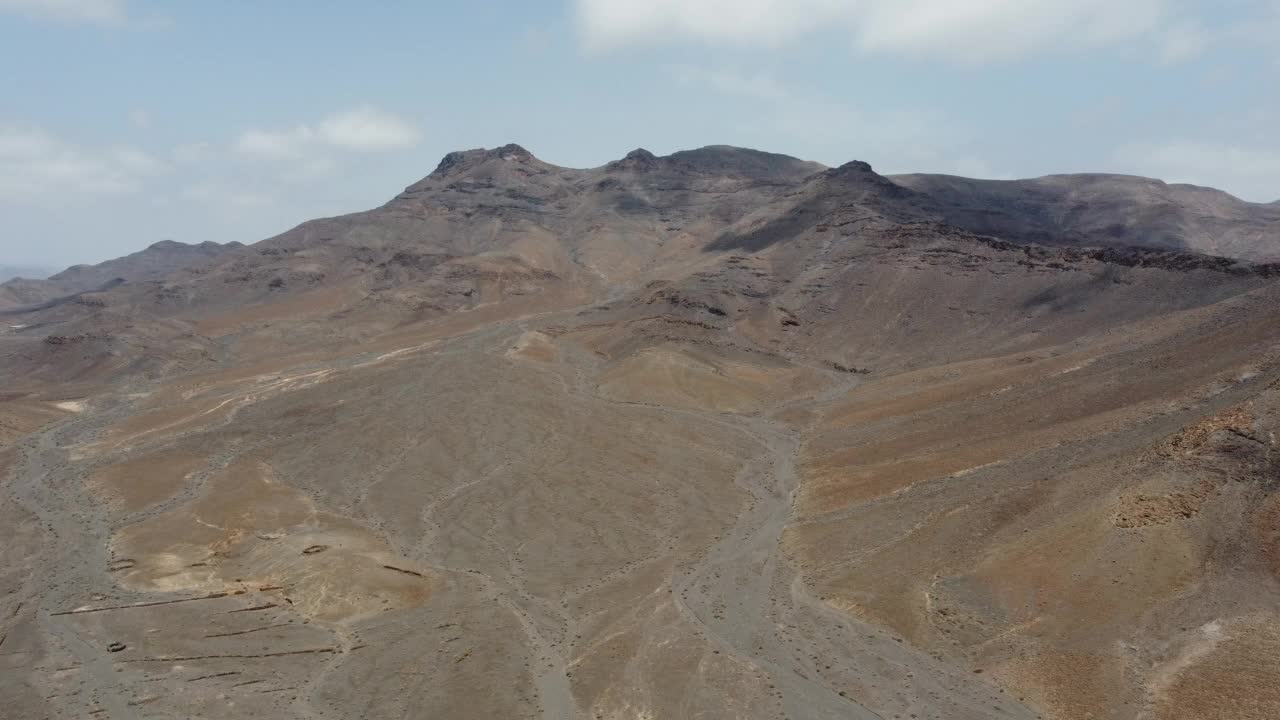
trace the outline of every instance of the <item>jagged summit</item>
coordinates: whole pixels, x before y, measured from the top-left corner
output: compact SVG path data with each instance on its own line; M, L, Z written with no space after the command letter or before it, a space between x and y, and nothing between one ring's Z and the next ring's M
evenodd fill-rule
M624 160L642 161L652 161L656 159L655 155L646 149L642 148L637 148L627 154L624 158Z
M666 156L659 156L644 148L638 148L596 170L609 171L647 172L661 171L687 174L768 179L798 180L826 169L824 165L786 155L726 145L713 145L690 150L678 151ZM520 145L513 143L491 149L482 148L449 152L427 179L453 177L501 162L546 169L569 171L573 170L544 162ZM590 172L585 169L575 172Z
M856 172L863 173L873 173L874 171L871 165L864 161L855 160L843 164L835 169L844 173L852 173Z
M638 148L628 153L621 159L610 163L605 167L612 170L620 170L641 172L650 171L658 168L661 164L660 159L649 151L643 148Z
M726 191L733 187L771 188L786 195L794 191L807 199L799 215L816 214L804 226L825 222L818 217L850 203L862 205L871 215L897 222L916 221L943 222L969 231L1010 240L1057 245L1119 245L1200 252L1262 262L1280 259L1280 249L1273 240L1280 204L1246 203L1220 191L1148 178L1110 174L1062 174L1026 180L980 180L948 175L879 175L869 163L856 159L833 168L782 154L726 145L713 145L661 155L639 147L600 167L577 169L545 163L517 143L491 148L448 153L435 171L392 201L418 207L472 208L484 214L518 213L528 217L544 217L550 207L609 205L634 218L681 200L653 193ZM753 198L742 196L724 202L752 204L757 209L776 200L772 191ZM759 229L736 228L755 238ZM725 215L737 218L746 205ZM786 220L787 211L781 207L777 221ZM708 247L721 247L723 237Z
M486 149L482 148L450 152L443 157L432 175L441 176L474 167L485 162L495 160L512 161L524 163L540 162L533 154L518 144L511 143L494 149Z
M821 174L820 178L839 181L845 183L870 184L879 186L891 194L900 195L901 185L894 183L891 179L876 172L869 163L859 160L853 160L834 168L827 169Z

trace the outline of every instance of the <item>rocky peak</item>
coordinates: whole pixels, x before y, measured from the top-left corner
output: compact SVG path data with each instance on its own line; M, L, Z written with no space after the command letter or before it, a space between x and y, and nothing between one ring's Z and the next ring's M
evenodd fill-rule
M870 164L864 161L857 160L853 160L837 167L834 172L841 174L855 174L859 173L874 174L874 170Z
M518 144L510 143L494 150L489 153L491 157L510 161L529 162L537 160L534 155Z
M609 169L634 171L641 172L655 169L659 164L659 159L651 152L642 148L638 148L628 153L623 159L608 164Z
M431 175L438 177L453 174L470 169L489 161L497 160L527 164L537 162L537 158L531 153L520 145L512 143L493 149L475 149L451 152L445 155Z
M904 197L911 194L911 190L875 172L870 164L864 161L854 160L826 171L820 176L827 182L846 190L857 188L882 194L888 197Z

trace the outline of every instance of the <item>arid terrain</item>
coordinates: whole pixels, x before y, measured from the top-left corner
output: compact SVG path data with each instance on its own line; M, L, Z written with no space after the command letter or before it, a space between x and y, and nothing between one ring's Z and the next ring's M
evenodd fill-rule
M2 718L241 718L830 719L1274 720L1280 705L1280 205L1249 204L1214 190L1121 176L1057 176L1009 183L923 175L884 177L860 161L833 168L769 153L719 146L658 157L641 149L598 169L557 168L514 145L448 154L432 174L370 212L316 220L254 245L161 243L122 260L0 285L0 710Z

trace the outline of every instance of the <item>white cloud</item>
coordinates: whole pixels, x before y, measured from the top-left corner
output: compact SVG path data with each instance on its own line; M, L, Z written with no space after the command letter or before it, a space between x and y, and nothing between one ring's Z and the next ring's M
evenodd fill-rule
M821 27L840 16L842 3L820 0L667 0L651 0L647 2L631 2L627 0L577 0L577 17L581 31L590 46L599 48L643 42L671 34L710 40L754 44L776 44Z
M31 17L69 22L77 22L103 24L118 24L124 22L127 16L123 0L0 0L0 11L25 15Z
M362 152L377 152L411 147L419 142L419 133L409 122L393 114L365 106L331 115L314 125L301 125L281 130L249 130L241 134L236 142L236 149L247 154L274 158L297 159L329 149Z
M587 48L601 50L678 38L747 46L778 46L821 31L849 36L857 49L866 52L950 59L971 63L1007 60L1039 52L1097 47L1146 36L1168 57L1191 52L1195 41L1188 26L1174 18L1174 0L910 0L648 0L576 0L578 26Z
M37 196L49 193L75 192L94 193L119 193L137 191L145 179L163 171L166 167L163 163L143 151L128 147L85 148L66 142L39 128L0 127L0 196Z
M1164 179L1169 182L1188 183L1222 189L1244 199L1257 202L1269 202L1280 199L1280 147L1261 147L1187 140L1176 140L1168 142L1125 146L1116 151L1116 160L1127 172Z
M381 151L411 147L419 141L418 132L411 124L395 115L367 106L336 114L324 120L319 127L319 136L333 146L356 151Z

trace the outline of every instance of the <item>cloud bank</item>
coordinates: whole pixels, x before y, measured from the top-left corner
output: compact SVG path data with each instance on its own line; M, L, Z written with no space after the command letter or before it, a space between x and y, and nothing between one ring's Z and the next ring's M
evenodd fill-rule
M827 32L847 35L855 48L866 53L902 55L976 63L1011 60L1042 52L1094 48L1137 39L1150 40L1154 53L1167 60L1182 60L1199 51L1202 44L1198 25L1176 14L1173 0L888 0L649 0L643 3L630 0L576 0L576 19L585 46L598 51L679 39L751 47L777 47L796 42L807 35Z
M328 116L315 125L305 124L282 130L249 130L241 134L236 143L236 148L243 153L271 157L293 157L316 149L325 148L359 152L376 152L407 148L416 145L420 138L418 131L407 121L393 114L368 106L364 106Z
M164 170L164 163L136 148L121 146L102 148L86 148L65 141L40 128L0 127L0 196L36 196L48 193L80 192L97 194L130 192L138 189L143 181Z
M60 21L99 24L116 24L123 23L127 16L123 0L0 0L0 12L7 12L35 18Z
M201 141L181 145L159 157L129 145L90 146L60 137L41 127L0 124L0 200L42 202L64 194L114 194L139 192L158 176L169 174L193 185L188 197L210 198L229 196L210 191L212 187L236 188L236 176L290 182L313 179L338 169L349 154L382 152L412 147L420 141L420 132L406 119L368 105L330 114L318 122L281 130L247 129L228 143ZM264 174L259 161L273 162L276 172Z

